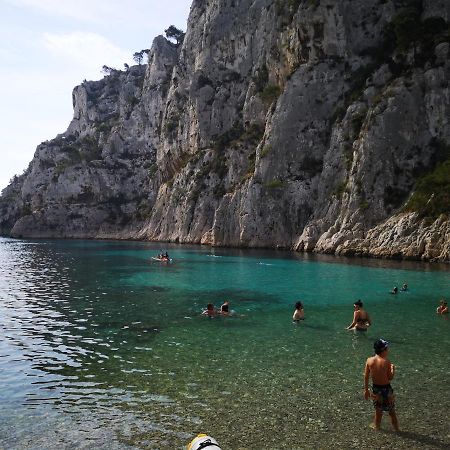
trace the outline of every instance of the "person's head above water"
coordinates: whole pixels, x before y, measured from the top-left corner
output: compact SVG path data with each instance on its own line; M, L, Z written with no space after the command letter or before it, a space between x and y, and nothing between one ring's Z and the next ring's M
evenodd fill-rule
M381 338L374 342L374 350L377 355L379 355L389 348L389 342Z
M303 307L302 302L298 301L297 303L296 301L295 308L298 309L302 309Z
M364 307L363 306L363 304L361 300L359 298L358 300L354 302L354 306L360 308Z
M211 310L214 309L214 305L212 303L208 303L207 306L207 310Z

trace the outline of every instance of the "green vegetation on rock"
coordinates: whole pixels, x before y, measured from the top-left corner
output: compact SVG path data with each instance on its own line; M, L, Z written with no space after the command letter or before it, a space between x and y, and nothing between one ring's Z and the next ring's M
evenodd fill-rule
M262 100L266 103L270 104L278 99L278 98L281 93L281 89L279 86L273 85L267 85L260 94Z
M221 134L216 136L212 145L213 149L217 150L222 151L234 143L240 142L246 144L252 145L256 145L262 138L264 134L264 127L256 123L249 125L245 130L241 123L237 121L234 124L232 128Z
M437 165L433 171L423 176L417 181L415 190L405 207L405 211L416 211L422 216L436 218L442 214L450 215L450 158L445 161Z
M275 189L284 187L284 183L280 180L276 178L273 179L265 184L265 188L266 187L270 189Z
M262 150L260 155L262 159L263 158L266 157L270 152L272 148L270 145L266 145Z
M345 193L348 192L347 185L347 180L345 180L336 185L336 186L332 194L333 195L339 198Z

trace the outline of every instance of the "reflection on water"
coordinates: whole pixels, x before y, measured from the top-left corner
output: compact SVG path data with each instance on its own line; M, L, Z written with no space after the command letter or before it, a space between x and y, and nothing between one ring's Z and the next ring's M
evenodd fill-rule
M224 448L275 449L315 448L332 445L342 448L373 448L381 446L400 448L444 448L450 444L450 429L445 413L450 406L445 386L449 364L449 323L434 316L436 299L449 292L450 283L448 267L410 263L324 258L277 252L231 250L173 246L169 248L175 264L165 265L149 260L161 246L141 243L46 241L32 242L4 239L0 241L0 375L2 382L2 401L0 405L0 448L182 448L194 434L205 431L215 436ZM382 334L392 342L392 358L399 370L394 385L398 398L400 424L406 431L397 437L384 433L376 436L366 428L373 412L370 405L361 400L362 368L375 338ZM350 322L354 298L362 296L375 324L367 334L348 333L343 329ZM202 307L211 300L217 305L228 298L240 316L209 320L198 315ZM300 297L306 305L306 321L295 327L290 321L294 301ZM393 284L400 284L406 279L412 290L394 298L387 293Z

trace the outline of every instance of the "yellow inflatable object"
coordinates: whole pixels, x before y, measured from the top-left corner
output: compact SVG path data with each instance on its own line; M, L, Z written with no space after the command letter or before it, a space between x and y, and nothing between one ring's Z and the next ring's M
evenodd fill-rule
M216 440L213 438L205 434L200 434L195 438L193 439L189 445L188 444L187 450L200 450L204 449L209 450L221 450Z

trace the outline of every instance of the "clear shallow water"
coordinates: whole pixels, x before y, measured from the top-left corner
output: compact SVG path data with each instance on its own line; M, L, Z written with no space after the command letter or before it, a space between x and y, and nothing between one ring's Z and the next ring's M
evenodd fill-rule
M450 296L450 270L445 266L381 261L302 256L281 252L232 250L174 246L168 248L175 261L169 266L148 259L160 250L159 244L82 241L19 241L0 238L0 449L122 448L181 449L197 432L208 432L218 440L224 450L340 448L449 448L450 440L448 380L450 369L450 322L435 315L438 298ZM382 419L384 432L376 434L368 428L373 412L372 405L362 400L364 360L372 354L372 341L381 336L391 341L391 359L398 368L393 385L397 395L397 410L403 434L392 435L387 418ZM343 330L351 322L353 301L361 297L374 323L367 334L359 335ZM209 300L218 306L227 297L239 317L208 320L198 314ZM296 299L304 300L306 320L298 327L290 321ZM407 281L411 291L392 296L387 291Z

